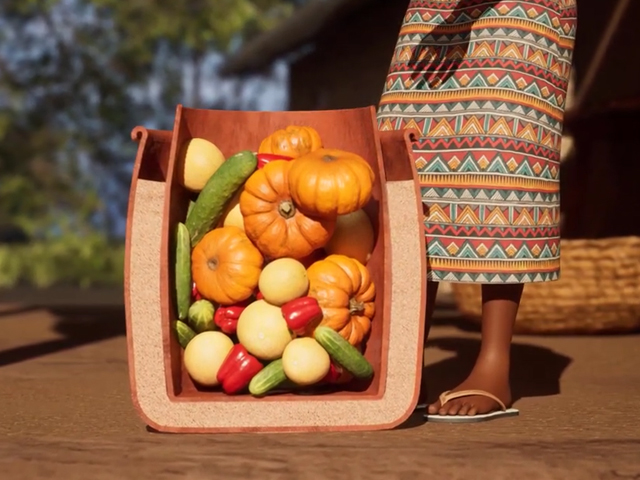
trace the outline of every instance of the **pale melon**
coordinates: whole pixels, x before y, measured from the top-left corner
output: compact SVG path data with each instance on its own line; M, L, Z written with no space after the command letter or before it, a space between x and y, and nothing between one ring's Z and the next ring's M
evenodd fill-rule
M225 210L220 223L221 226L234 226L239 228L244 231L244 220L240 210L239 202L240 194L243 190L241 188L240 191L234 196Z
M226 159L221 151L214 143L202 138L193 138L186 143L178 160L177 173L179 182L187 189L194 192L200 192L209 179Z
M286 347L282 356L282 360L284 372L287 378L297 384L303 386L312 385L321 381L328 374L330 367L330 357L326 350L314 339L309 337L303 337L292 340Z
M375 235L371 220L365 211L361 209L348 214L338 216L334 233L325 247L325 251L329 254L340 254L357 260L365 265L369 260L375 244Z
M309 282L305 266L300 261L290 258L280 258L272 261L264 267L260 275L259 280L258 287L265 300L272 305L280 306L290 301L308 294Z
M195 336L185 347L183 360L185 369L191 378L197 383L201 385L210 387L218 385L217 374L220 367L233 347L233 341L223 333L215 331L206 331Z
M280 308L272 305L263 300L257 300L243 310L238 320L236 333L240 344L244 346L249 353L262 360L274 360L280 358L287 344L291 342L293 337L283 316Z

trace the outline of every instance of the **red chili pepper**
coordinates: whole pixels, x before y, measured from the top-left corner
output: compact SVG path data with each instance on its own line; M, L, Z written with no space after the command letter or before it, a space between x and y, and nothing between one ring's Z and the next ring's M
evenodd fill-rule
M237 325L239 317L242 312L247 306L239 304L240 305L228 306L220 306L216 311L214 315L214 322L225 334L232 335L236 333Z
M194 281L193 283L192 290L192 297L194 301L197 301L203 299L203 298L198 290L196 285Z
M262 168L271 161L280 160L291 160L294 158L292 157L276 154L262 153L258 153L257 156L258 163L257 164L257 168L260 169Z
M281 310L283 316L290 330L297 334L302 335L309 324L320 321L323 317L323 312L316 299L312 297L307 296L295 299L282 305Z
M259 300L263 300L264 298L263 294L259 291L258 290L255 296L256 299Z
M236 344L231 350L220 367L217 374L217 379L225 393L230 394L238 393L247 387L253 377L262 370L263 366L258 359L248 353L244 346L240 344Z

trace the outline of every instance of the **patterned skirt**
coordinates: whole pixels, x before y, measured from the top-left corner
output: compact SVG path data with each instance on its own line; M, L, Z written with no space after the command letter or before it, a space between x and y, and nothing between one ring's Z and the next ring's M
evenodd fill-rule
M560 267L559 163L563 116L576 28L576 0L455 0L443 1L411 0L399 36L378 112L379 129L383 130L416 129L420 134L413 148L424 204L424 224L428 255L428 279L434 281L489 283L521 283L558 280Z

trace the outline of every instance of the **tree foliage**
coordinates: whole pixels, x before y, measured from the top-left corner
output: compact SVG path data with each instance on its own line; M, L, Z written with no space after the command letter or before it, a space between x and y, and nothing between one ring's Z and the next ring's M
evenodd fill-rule
M203 78L204 64L212 54L231 51L243 37L269 28L291 13L295 0L190 0L158 2L154 0L1 0L0 5L0 225L8 223L18 224L36 238L108 236L116 231L115 221L124 215L135 146L128 134L136 124L170 128L170 117L177 103L203 107L200 93L207 78Z

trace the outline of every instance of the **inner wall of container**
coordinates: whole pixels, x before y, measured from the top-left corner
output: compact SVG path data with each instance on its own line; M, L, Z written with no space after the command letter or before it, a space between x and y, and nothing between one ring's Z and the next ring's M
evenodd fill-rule
M386 382L382 378L383 373L383 336L388 330L388 316L385 312L385 270L390 276L390 268L385 268L386 208L383 207L382 179L385 173L380 170L377 147L379 141L371 109L366 108L353 110L305 112L252 112L179 109L176 120L177 135L173 137L178 146L174 150L177 156L185 142L192 138L204 138L216 144L227 157L243 150L256 151L262 139L276 130L291 124L308 125L317 129L327 148L337 148L359 154L369 162L376 174L371 200L365 209L371 218L376 236L376 244L367 267L370 271L377 290L375 303L376 311L366 349L365 356L371 362L375 372L374 379L363 383L353 382L336 390L321 389L323 398L350 396L380 396ZM229 396L219 391L206 390L194 384L183 367L182 350L171 331L171 320L175 318L174 262L172 257L169 262L163 263L168 267L169 291L163 293L168 300L170 315L166 318L164 347L168 358L167 366L171 371L167 373L169 395L177 400L208 400L217 399L227 401L262 401L249 395ZM169 221L165 223L170 240L170 253L175 251L174 234L177 224L185 219L190 196L176 181L172 180L169 190ZM273 396L273 399L298 397L302 400L310 400L315 396L312 389L305 389L304 394L289 393ZM169 168L176 169L176 158L170 158ZM169 180L177 178L175 174L169 176Z

